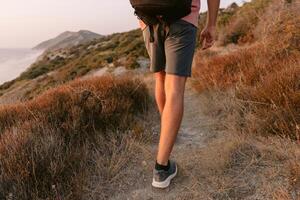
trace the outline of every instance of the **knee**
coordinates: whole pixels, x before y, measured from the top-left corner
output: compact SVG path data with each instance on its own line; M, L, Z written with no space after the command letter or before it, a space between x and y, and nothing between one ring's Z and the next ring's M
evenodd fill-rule
M172 87L170 88L168 88L165 93L166 93L166 100L170 102L179 102L183 101L184 97L184 90L179 89L181 88Z
M184 84L174 83L172 85L171 83L168 87L167 86L165 90L166 96L166 98L172 101L179 101L183 100L184 96L184 93L185 89Z

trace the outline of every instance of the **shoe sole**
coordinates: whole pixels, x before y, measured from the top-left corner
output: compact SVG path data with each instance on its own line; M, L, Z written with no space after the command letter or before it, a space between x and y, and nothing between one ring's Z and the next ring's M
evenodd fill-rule
M169 187L170 184L172 179L176 177L177 173L177 166L176 164L176 169L175 173L169 176L166 180L162 182L158 182L153 179L152 186L156 188L160 188L163 189Z

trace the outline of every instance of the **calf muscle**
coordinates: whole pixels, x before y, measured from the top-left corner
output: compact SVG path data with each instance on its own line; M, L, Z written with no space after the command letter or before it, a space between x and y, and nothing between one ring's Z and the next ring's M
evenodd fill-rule
M165 165L167 164L175 142L181 123L183 115L184 107L184 94L186 79L186 77L177 76L175 75L171 75L167 74L165 78L165 93L166 98L164 108L162 112L161 121L161 130L160 139L157 157L157 162L160 164Z

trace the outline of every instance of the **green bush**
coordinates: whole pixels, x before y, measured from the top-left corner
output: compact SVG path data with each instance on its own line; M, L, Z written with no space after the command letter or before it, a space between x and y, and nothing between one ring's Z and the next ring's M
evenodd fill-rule
M128 69L135 69L139 67L139 65L136 60L137 60L137 58L132 56L129 56L126 61L125 63L125 67Z

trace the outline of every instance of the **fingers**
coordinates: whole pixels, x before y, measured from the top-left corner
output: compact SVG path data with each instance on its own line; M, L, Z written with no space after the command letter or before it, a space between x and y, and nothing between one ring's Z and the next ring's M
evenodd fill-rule
M205 48L207 41L209 36L206 31L203 31L200 36L200 42L202 49Z
M210 42L210 43L205 42L205 44L202 48L202 50L205 50L213 46L214 42Z
M212 36L208 34L206 35L205 36L202 42L203 42L202 45L202 50L208 49L209 48L213 46L214 42L214 40Z

